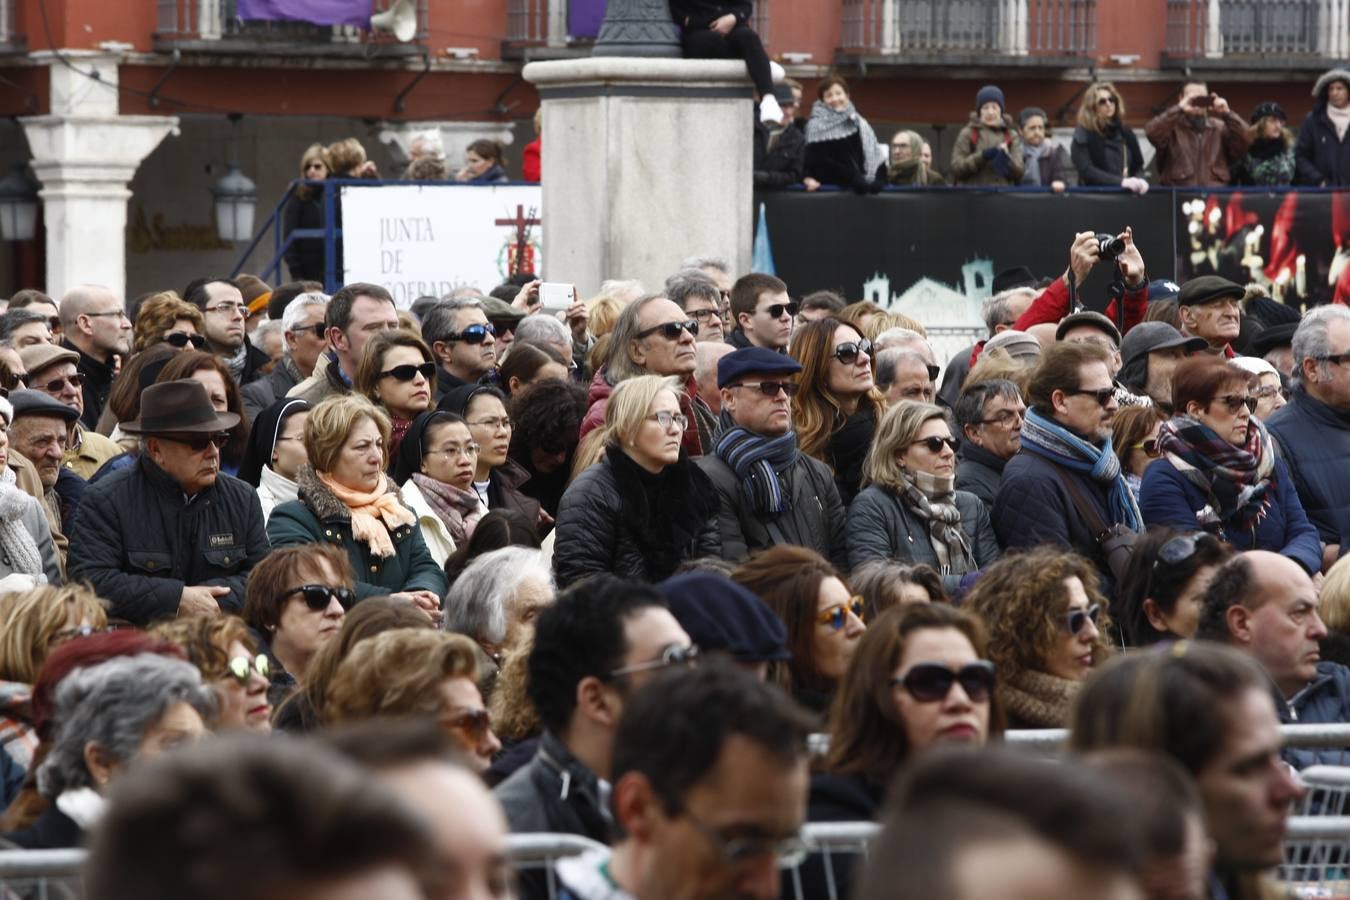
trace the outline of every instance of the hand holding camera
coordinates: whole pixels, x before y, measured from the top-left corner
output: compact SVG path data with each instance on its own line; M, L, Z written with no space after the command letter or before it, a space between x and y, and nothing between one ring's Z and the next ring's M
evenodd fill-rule
M1118 264L1127 285L1135 285L1144 277L1145 268L1142 256L1133 241L1131 228L1127 227L1120 235L1087 231L1076 234L1070 249L1070 270L1077 284L1082 284L1089 275L1094 265L1100 261L1112 261Z

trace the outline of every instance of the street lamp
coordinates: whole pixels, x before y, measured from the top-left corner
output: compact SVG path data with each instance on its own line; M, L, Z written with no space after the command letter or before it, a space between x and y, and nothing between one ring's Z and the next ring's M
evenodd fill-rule
M38 206L38 188L25 172L26 164L15 163L9 175L0 180L0 238L9 241L24 241L34 239L36 231L36 218Z
M238 127L243 114L232 113L227 116L234 127L231 142L231 159L226 172L211 189L214 199L214 208L217 231L220 238L225 241L237 242L252 239L256 211L257 189L255 183L240 171L238 164Z

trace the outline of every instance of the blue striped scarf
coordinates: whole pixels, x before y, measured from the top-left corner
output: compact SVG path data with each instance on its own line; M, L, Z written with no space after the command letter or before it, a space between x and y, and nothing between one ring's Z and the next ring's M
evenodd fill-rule
M1034 407L1027 411L1021 434L1022 449L1043 457L1071 471L1085 475L1110 487L1108 499L1111 524L1123 524L1138 533L1144 530L1143 521L1136 502L1122 473L1120 463L1114 452L1110 436L1100 448L1074 434L1052 419L1043 417Z
M796 434L792 430L777 438L766 438L737 425L723 431L716 441L715 452L733 471L740 481L742 494L749 509L756 515L778 515L791 509L791 497L783 492L779 476L796 462L799 454Z

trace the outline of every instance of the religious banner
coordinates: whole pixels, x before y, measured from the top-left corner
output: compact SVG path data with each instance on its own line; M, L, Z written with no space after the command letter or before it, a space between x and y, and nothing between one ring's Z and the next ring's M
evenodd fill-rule
M537 185L434 185L380 184L343 186L340 198L343 224L342 283L363 282L377 283L389 290L399 308L407 308L421 296L444 296L459 287L474 286L485 292L506 280L513 272L542 272L541 188Z

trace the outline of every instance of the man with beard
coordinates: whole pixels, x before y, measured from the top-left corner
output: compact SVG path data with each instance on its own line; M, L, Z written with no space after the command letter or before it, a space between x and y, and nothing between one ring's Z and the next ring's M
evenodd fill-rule
M207 349L225 363L237 384L243 386L262 376L264 366L268 366L272 361L269 355L246 340L246 322L248 311L239 285L230 279L220 278L207 278L190 283L184 293L185 300L197 306L204 316Z

